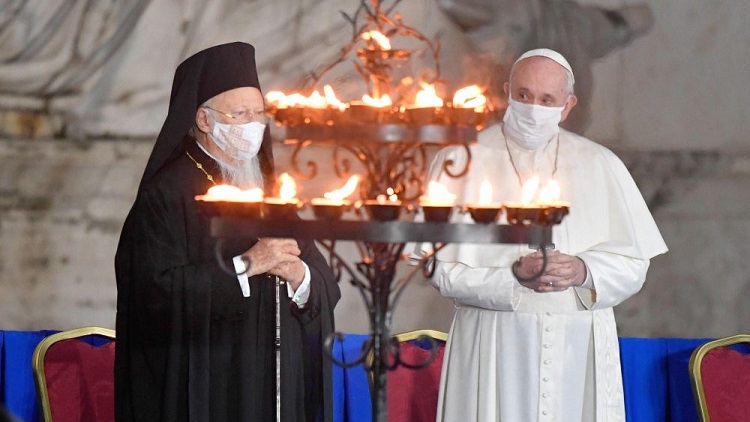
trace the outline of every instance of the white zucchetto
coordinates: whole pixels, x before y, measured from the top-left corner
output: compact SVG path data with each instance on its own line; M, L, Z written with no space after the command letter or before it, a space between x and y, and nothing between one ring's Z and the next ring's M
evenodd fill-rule
M514 65L523 60L532 57L545 57L550 59L556 62L569 71L571 76L573 76L573 83L575 80L573 73L572 68L567 60L559 53L553 50L546 48L539 48L537 49L529 50L521 55L514 63Z

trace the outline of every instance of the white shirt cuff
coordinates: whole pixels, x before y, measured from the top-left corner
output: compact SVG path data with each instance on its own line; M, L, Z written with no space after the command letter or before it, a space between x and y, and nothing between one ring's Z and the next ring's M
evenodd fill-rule
M240 255L233 258L233 262L236 274L238 273L237 277L242 291L243 297L249 297L250 293L249 280L246 272L247 266Z
M303 308L309 299L310 293L311 276L309 268L306 263L302 262L305 269L305 274L302 282L296 291L292 290L291 283L286 283L288 296L290 298L296 303L299 308ZM246 265L241 256L234 256L233 261L235 271L238 273L237 278L244 298L250 296L249 278L246 273Z
M304 308L304 307L309 299L310 293L311 276L309 268L306 263L302 262L305 269L305 274L302 282L295 292L293 291L290 283L286 283L287 287L288 297L300 308Z
M585 288L591 290L595 290L595 288L592 275L591 276L591 272L588 267L588 266L583 259L581 259L583 262L585 267L586 275L585 279L582 285L578 287Z

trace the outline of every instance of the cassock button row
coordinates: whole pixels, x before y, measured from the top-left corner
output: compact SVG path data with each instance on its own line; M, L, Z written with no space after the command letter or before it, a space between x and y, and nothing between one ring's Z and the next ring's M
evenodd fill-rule
M543 399L544 398L547 398L551 395L550 394L546 392L542 394Z
M552 361L548 359L544 361L545 366L546 365L549 365L551 362Z
M552 344L546 343L544 345L543 343L543 348L548 349L552 346L550 345Z
M552 313L550 312L546 312L547 317L548 316L552 316Z
M552 327L546 327L545 330L547 332L551 332L553 330Z
M543 377L543 379L541 379L545 382L547 382L551 379L548 377Z
M542 411L543 416L544 415L548 415L550 413L549 411L545 409L545 410Z

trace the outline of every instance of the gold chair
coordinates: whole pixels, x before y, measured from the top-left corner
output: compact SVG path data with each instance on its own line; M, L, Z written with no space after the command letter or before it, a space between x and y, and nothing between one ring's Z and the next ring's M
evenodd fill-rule
M399 342L403 342L415 340L419 339L421 337L429 337L436 340L444 343L447 341L448 335L447 333L435 330L424 329L422 330L418 330L401 333L395 336Z
M730 348L731 345L743 343L750 345L750 335L742 334L727 337L708 342L697 348L692 353L689 364L691 384L699 417L702 422L717 422L730 421L735 422L750 421L750 355L744 355L737 351Z
M56 333L47 337L38 344L33 354L32 363L37 391L44 421L82 421L86 420L107 421L114 420L114 352L115 330L98 327L84 327ZM105 342L98 346L92 344Z

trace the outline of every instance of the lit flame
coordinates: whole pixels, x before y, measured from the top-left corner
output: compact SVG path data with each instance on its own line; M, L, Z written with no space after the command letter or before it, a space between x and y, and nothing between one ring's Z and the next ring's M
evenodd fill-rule
M365 32L360 36L364 39L368 41L375 41L379 45L382 50L386 51L391 50L390 40L383 34L378 31L374 30L372 31Z
M341 202L355 191L360 179L360 175L352 175L348 180L343 187L323 194L324 198L334 201Z
M487 101L478 85L472 85L459 89L454 95L452 103L455 108L472 108L479 112L483 111Z
M420 82L420 86L423 88L416 94L416 107L443 107L443 101L436 93L434 85Z
M521 204L526 205L532 204L536 195L539 185L540 181L538 176L535 176L525 182L522 186L521 193Z
M392 202L397 202L398 200L398 198L393 188L389 187L390 188L387 188L386 192L388 196L388 200Z
M266 100L269 105L275 106L279 107L286 99L287 95L280 91L271 91L266 94Z
M256 187L248 190L242 190L236 186L228 185L217 185L208 189L207 194L201 197L202 200L211 201L247 202L259 202L263 200L264 193L262 189Z
M339 100L336 96L333 89L330 85L325 85L323 89L324 93L323 95L317 90L313 92L307 97L299 93L295 93L287 95L279 91L272 91L266 94L266 99L269 105L276 108L303 107L318 108L320 109L330 107L337 108L341 110L345 109L347 105Z
M485 179L480 186L479 197L479 205L488 205L492 203L492 186L489 181Z
M451 204L455 201L456 195L449 192L447 188L441 184L435 181L430 181L427 188L426 195L421 198L423 202L434 203L446 203Z
M322 96L316 89L307 99L306 106L312 108L316 108L320 109L327 108L328 104L326 97Z
M559 202L560 196L560 188L559 183L554 180L551 180L540 190L538 203L543 204L550 204L554 203Z
M392 105L392 102L389 95L387 94L377 99L372 98L367 94L362 96L362 101L369 106L381 108L384 107L388 107Z
M281 92L277 91L272 91L266 94L266 99L269 105L278 108L286 108L298 106L305 106L308 102L308 98L301 94L295 93L287 95Z
M337 98L333 89L330 85L325 85L323 89L326 100L330 106L343 110L347 107L345 103L342 102Z
M395 203L399 203L399 201L394 189L390 187L386 189L386 194L381 194L376 197L376 202L379 204Z
M280 199L287 201L294 199L297 193L296 188L296 184L293 178L287 173L283 173L279 176L279 180L280 186L279 195Z
M270 108L281 109L297 107L324 108L330 107L345 110L350 104L338 99L334 90L330 85L324 85L322 95L319 90L314 91L308 96L298 93L285 94L279 91L271 91L266 94L266 100ZM470 108L478 112L483 112L487 105L487 99L482 93L481 88L475 84L460 89L454 94L452 104L455 108ZM410 105L399 105L403 107L423 108L428 107L443 107L444 101L437 94L435 85L420 82L421 90L417 92L414 104ZM393 101L387 93L375 99L366 93L362 97L362 102L368 106L380 108L393 106ZM409 76L400 81L404 86L411 85L412 80Z

